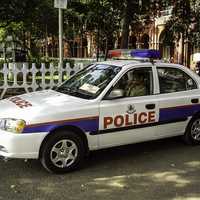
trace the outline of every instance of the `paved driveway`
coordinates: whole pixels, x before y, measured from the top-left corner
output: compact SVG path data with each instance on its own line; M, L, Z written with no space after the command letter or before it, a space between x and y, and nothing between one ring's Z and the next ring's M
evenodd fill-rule
M60 199L71 200L123 200L138 200L142 199L147 200L166 200L170 199L175 200L200 200L200 146L188 146L183 144L179 137L165 140L151 142L133 145L101 151L93 152L89 158L85 167L78 171L63 175L56 175L47 173L41 166L38 161L31 161L25 162L21 160L12 160L8 162L0 161L0 199L31 200L56 200Z

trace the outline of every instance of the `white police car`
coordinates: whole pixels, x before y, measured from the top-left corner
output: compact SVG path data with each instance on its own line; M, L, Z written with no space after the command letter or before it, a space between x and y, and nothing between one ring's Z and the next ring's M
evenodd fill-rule
M10 98L0 101L0 155L7 158L39 159L45 168L52 172L61 173L70 171L80 166L89 151L121 145L170 137L179 135L183 135L185 142L192 144L200 144L200 78L194 73L185 67L174 64L168 64L160 62L145 62L136 60L116 61L107 61L98 63L91 65L79 72L54 90L48 90L26 94ZM131 52L134 56L141 57L159 57L154 51L135 51Z

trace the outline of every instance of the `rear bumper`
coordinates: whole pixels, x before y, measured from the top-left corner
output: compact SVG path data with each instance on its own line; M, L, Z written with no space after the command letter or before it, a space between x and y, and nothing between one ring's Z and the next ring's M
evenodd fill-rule
M39 151L43 140L48 133L44 132L40 133L16 134L7 132L2 130L0 130L0 157L9 158L14 158L33 159L37 159L39 156Z

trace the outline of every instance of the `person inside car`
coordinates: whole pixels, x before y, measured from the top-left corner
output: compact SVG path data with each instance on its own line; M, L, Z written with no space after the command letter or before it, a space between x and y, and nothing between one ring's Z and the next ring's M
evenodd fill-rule
M145 91L145 85L144 78L142 74L134 73L133 75L133 79L131 79L129 80L125 90L126 92L126 97L142 96L144 96L146 92Z

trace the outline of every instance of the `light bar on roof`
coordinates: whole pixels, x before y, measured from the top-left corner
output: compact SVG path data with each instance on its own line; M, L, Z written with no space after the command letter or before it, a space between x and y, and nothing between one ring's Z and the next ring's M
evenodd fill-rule
M123 59L146 59L160 59L161 57L160 52L158 50L150 49L117 49L115 50L109 50L108 54L108 58Z
M137 50L132 50L131 52L131 56L137 58L143 58L156 59L160 59L161 57L160 52L158 50L150 49L135 49Z
M121 50L119 49L115 49L117 50L109 50L108 54L108 58L119 57L121 56Z
M131 49L117 49L113 50L109 50L108 54L108 58L122 58L120 59L124 58L122 59L130 58L131 56L130 52L131 54Z

